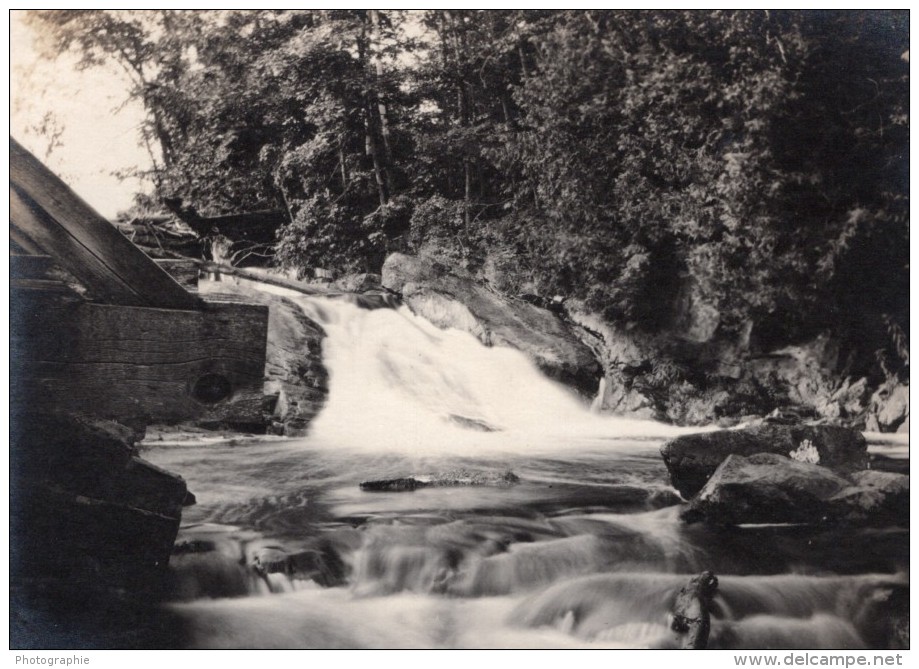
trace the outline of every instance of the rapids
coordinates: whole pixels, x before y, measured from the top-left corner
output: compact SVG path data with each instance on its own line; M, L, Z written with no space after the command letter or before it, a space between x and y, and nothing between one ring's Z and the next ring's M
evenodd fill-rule
M467 332L439 329L404 308L367 310L347 301L297 296L303 310L327 330L322 354L330 375L330 398L305 439L258 438L150 442L144 457L185 477L198 502L185 510L176 553L171 560L173 602L167 605L184 627L183 645L196 648L548 648L665 647L673 643L667 616L679 587L705 568L719 575L711 646L738 648L866 648L885 644L885 603L908 588L908 529L900 528L852 530L777 526L725 529L680 523L679 504L657 451L663 439L688 430L650 422L598 416L567 390L549 381L517 350L485 347ZM508 470L520 477L515 485L430 487L408 492L364 492L360 481L464 471L497 476Z

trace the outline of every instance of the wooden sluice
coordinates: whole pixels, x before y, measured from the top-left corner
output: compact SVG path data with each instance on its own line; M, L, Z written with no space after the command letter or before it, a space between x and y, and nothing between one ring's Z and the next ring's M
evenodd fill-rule
M157 263L142 252L76 194L36 158L10 138L11 410L33 412L51 411L84 414L131 424L193 422L256 426L264 423L263 391L268 315L266 306L205 300L173 279L170 270L188 287L195 281L183 263Z

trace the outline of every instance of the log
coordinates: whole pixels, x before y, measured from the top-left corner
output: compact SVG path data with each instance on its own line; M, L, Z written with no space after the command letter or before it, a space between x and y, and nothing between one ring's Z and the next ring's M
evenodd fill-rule
M109 222L96 212L34 156L10 137L10 224L22 233L16 238L24 237L51 255L95 296L110 303L128 306L147 306L172 309L194 309L198 307L198 298L190 294L128 240Z
M251 271L223 264L199 261L195 261L202 270L211 273L224 274L266 284L284 288L307 295L319 295L329 297L337 297L347 294L341 291L332 290L324 287L307 284L303 282L285 278Z
M672 609L671 630L676 633L676 639L681 649L706 649L711 627L710 609L718 586L718 579L711 571L705 571L691 579L687 585L683 586L678 594Z

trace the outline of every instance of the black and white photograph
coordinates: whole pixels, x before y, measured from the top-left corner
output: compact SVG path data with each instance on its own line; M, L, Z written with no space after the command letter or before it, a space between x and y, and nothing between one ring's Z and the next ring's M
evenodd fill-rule
M21 665L81 658L99 650L616 650L612 655L576 654L607 666L629 649L700 650L724 665L897 666L910 655L909 206L910 11L906 9L10 9L9 657ZM160 652L121 655L177 664ZM414 662L440 662L445 655L415 654Z

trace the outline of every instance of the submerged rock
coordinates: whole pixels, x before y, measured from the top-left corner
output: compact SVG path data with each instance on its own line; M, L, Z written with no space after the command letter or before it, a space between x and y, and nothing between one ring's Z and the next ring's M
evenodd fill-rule
M274 546L261 547L252 557L251 566L257 574L264 577L270 574L282 574L292 579L311 580L322 587L335 587L345 583L348 569L337 550L327 542L321 542L316 547L289 553L280 547Z
M737 430L728 430L680 436L664 444L660 450L673 485L686 500L700 491L722 462L730 455L750 456L759 453L771 453L802 462L818 464L841 474L865 469L868 463L867 444L863 436L856 431L842 427L764 424Z
M905 519L908 512L909 483L907 476L881 472L859 472L847 477L815 464L796 461L773 453L761 453L746 457L732 454L721 464L700 492L695 496L682 516L687 521L703 520L724 525L776 523L818 524L830 521L860 524L885 524Z
M555 313L520 300L512 300L497 294L462 270L448 267L430 258L394 253L387 258L382 271L383 286L402 295L403 301L417 314L426 318L439 327L464 330L474 335L487 345L506 346L522 351L549 377L573 388L589 399L596 394L602 370L592 350L579 340L570 327Z
M499 487L513 485L519 482L519 477L512 472L506 471L501 473L461 470L456 470L432 475L379 480L365 481L360 483L360 489L371 492L398 492L413 491L420 488L433 487L472 486L495 486Z
M412 477L405 477L405 478L365 481L358 484L361 490L373 492L396 492L413 491L420 487L424 487L425 484Z
M449 421L465 429L483 432L494 432L499 430L483 420L455 414L451 414L447 417Z
M909 649L910 590L908 581L903 583L892 582L878 585L864 596L853 620L870 649L900 650Z

